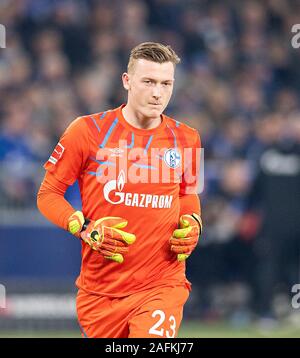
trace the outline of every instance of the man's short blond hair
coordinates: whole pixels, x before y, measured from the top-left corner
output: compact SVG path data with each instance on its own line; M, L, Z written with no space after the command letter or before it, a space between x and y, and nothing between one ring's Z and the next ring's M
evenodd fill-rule
M137 59L144 59L150 61L159 63L172 62L175 67L179 62L180 64L180 59L173 49L168 45L164 45L160 43L150 42L144 42L134 47L131 51L127 68L128 73L133 70L134 64Z

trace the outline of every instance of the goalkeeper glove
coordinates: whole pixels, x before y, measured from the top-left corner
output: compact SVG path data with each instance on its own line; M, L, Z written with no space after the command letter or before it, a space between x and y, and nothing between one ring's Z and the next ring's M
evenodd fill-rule
M72 234L86 242L92 249L99 252L107 259L120 263L124 261L123 255L128 252L128 245L135 243L136 238L134 234L128 233L122 230L128 224L127 220L117 217L105 217L95 221L84 220L85 219L81 211L77 211L72 214L68 221L68 229Z
M191 215L181 215L179 223L179 229L174 230L171 240L170 238L171 250L172 251L177 254L177 260L181 262L187 259L196 246L199 238L202 232L202 221L200 216L194 213Z

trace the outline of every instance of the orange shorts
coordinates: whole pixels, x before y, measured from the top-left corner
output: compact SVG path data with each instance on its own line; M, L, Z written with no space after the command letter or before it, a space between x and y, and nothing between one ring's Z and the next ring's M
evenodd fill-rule
M150 289L120 298L113 298L91 294L79 288L76 302L78 319L83 337L92 338L172 338L177 336L182 318L183 310L183 306L187 300L190 292L186 286L173 286L171 287L158 287Z

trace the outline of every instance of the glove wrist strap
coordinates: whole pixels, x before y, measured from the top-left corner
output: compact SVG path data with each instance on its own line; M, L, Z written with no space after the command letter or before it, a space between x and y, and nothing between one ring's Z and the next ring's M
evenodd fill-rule
M194 213L191 215L198 223L200 228L200 236L202 232L202 221L200 216Z
M81 229L80 232L80 233L86 230L90 222L90 220L85 218L84 224L83 224Z

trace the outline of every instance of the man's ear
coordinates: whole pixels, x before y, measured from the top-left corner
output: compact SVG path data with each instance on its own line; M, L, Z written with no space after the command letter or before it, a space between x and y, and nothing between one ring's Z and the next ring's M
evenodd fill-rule
M127 90L131 89L130 88L130 77L128 73L124 72L122 75L122 77L123 87Z

